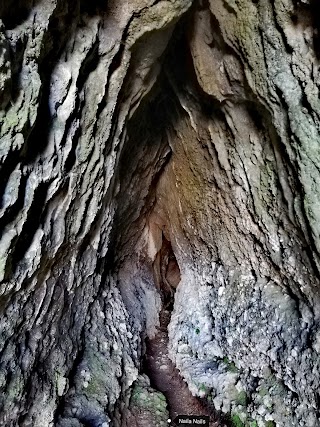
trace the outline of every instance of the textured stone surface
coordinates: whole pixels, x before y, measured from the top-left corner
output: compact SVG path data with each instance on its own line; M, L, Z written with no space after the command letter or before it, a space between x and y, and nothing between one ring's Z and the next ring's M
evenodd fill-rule
M154 335L161 303L175 291L175 300L169 332L171 356L194 394L207 398L218 409L249 426L319 426L320 339L319 320L320 186L319 123L319 39L316 16L320 12L316 1L267 0L153 1L22 0L0 4L0 157L1 161L0 250L0 426L46 427L118 426L140 373L145 337Z
M107 426L112 417L117 425L116 409L133 381L137 378L141 348L141 333L145 327L144 312L137 313L136 324L132 324L117 285L117 279L107 264L114 213L117 205L116 195L119 191L117 173L120 154L126 138L125 123L154 83L159 72L159 61L166 47L176 22L189 6L191 2L179 1L91 2L41 0L33 3L26 1L1 6L0 49L1 138L0 151L2 164L1 187L2 194L1 213L0 273L1 283L0 424L4 426L78 426L82 425Z
M126 420L123 424L124 427L146 427L153 426L166 427L168 424L169 414L166 408L167 405L165 396L159 392L150 387L150 382L147 376L143 375L138 378L132 390L130 401L126 416Z

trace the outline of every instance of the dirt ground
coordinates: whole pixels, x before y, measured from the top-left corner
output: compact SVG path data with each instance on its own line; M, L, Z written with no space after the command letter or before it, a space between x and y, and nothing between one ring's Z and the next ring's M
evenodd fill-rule
M177 415L205 415L210 417L210 427L226 427L215 412L204 404L199 398L193 396L177 370L169 358L167 349L168 345L168 334L167 329L170 319L170 312L164 309L160 316L160 327L154 339L147 341L147 350L145 358L144 371L149 377L153 388L162 392L165 396L169 405L170 420L174 420Z

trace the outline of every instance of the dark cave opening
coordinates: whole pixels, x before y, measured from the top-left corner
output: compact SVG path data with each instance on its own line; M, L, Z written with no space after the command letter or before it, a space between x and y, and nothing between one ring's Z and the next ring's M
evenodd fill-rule
M163 59L162 69L154 86L128 121L127 134L119 164L119 178L121 191L117 194L118 208L114 227L116 262L130 265L126 269L134 276L138 270L143 278L151 273L149 278L154 286L154 293L161 297L161 306L159 314L159 323L153 337L146 334L141 335L143 348L139 373L148 377L152 388L165 396L171 420L179 414L190 413L197 415L206 415L210 417L210 427L218 425L219 416L210 403L192 394L179 371L169 357L169 344L168 327L174 307L176 290L181 280L183 264L177 243L181 239L185 239L184 230L180 228L178 217L170 214L174 205L178 206L178 200L170 197L176 184L172 165L177 154L175 145L176 131L179 122L184 121L187 116L177 92L187 92L201 114L207 118L218 115L222 116L218 102L204 93L197 81L191 55L188 49L188 38L182 28L188 21L187 16L183 23L177 27ZM139 286L132 291L123 286L122 291L126 300L134 294L139 302L140 294ZM141 247L141 237L146 232L146 241L152 241L153 249L150 254L148 243ZM128 427L130 423L124 412L122 427ZM131 311L135 309L133 303L129 302ZM133 279L125 284L131 286ZM142 422L138 427L146 427Z
M166 238L162 231L162 245L155 257L153 264L153 268L155 285L161 294L163 309L172 311L174 303L174 297L175 291L181 279L180 269L170 241Z

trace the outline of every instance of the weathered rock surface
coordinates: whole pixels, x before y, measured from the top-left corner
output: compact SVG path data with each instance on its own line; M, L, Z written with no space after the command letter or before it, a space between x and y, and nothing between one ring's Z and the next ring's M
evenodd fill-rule
M207 398L217 409L232 415L234 424L252 426L320 426L320 326L319 272L320 236L320 131L318 3L311 0L160 0L105 0L19 0L0 3L0 157L1 161L0 252L0 426L47 427L122 426L122 415L139 383L145 338L154 334L160 308L175 292L173 312L169 327L170 355L194 394Z

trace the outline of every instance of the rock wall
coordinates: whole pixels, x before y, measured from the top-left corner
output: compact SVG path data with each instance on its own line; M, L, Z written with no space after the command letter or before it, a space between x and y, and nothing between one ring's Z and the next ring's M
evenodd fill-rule
M177 21L190 5L189 1L134 1L32 1L22 0L17 2L3 2L0 7L1 27L0 87L1 91L1 232L1 327L0 426L107 426L111 417L115 426L120 422L117 413L130 386L137 377L141 353L141 334L145 327L144 315L137 314L136 324L132 325L117 285L117 277L109 265L113 261L111 231L120 188L118 174L120 154L126 141L126 122L155 82L160 69L161 59Z
M153 336L164 297L156 278L157 258L165 244L170 246L173 276L180 281L175 292L170 332L170 354L194 394L204 397L221 412L230 413L233 425L260 426L319 426L320 337L319 326L320 179L319 132L319 40L317 22L319 10L316 1L282 0L136 1L24 0L0 5L0 154L1 158L0 323L0 426L118 427L139 377L146 335Z

